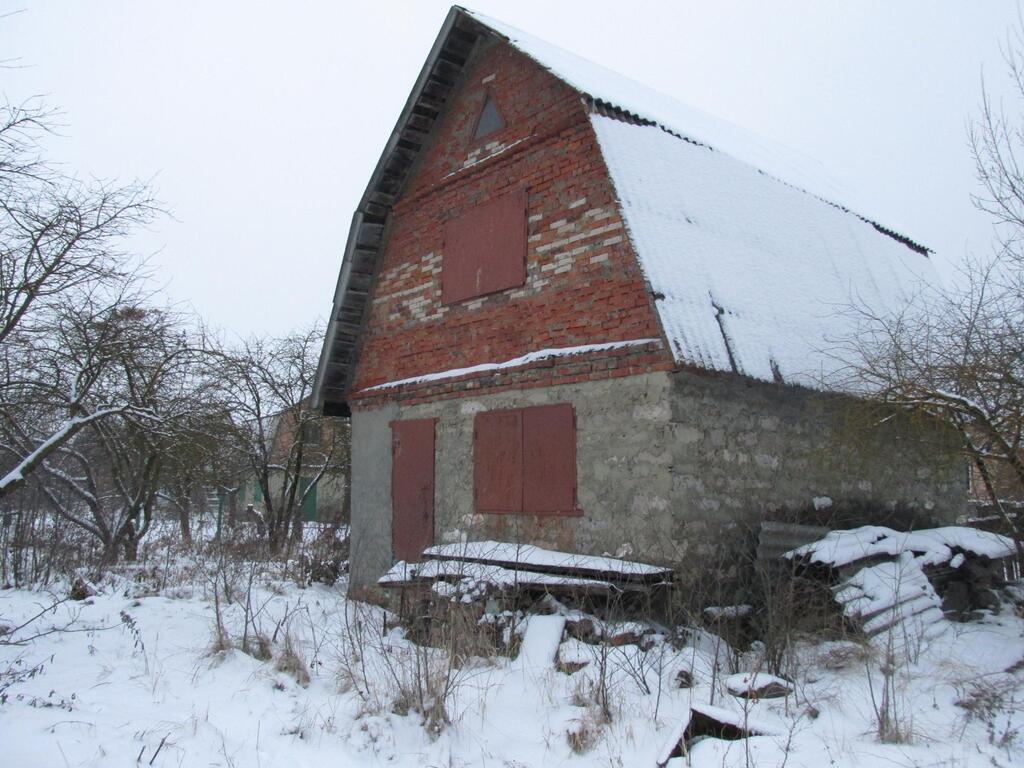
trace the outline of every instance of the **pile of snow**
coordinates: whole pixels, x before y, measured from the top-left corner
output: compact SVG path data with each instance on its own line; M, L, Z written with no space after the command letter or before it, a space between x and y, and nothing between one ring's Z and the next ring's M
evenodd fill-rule
M845 616L859 621L866 634L874 636L892 627L899 627L898 635L903 638L919 637L929 634L931 626L944 620L940 599L922 569L920 562L908 552L904 552L896 560L862 568L840 585L835 592L835 599L842 607Z
M854 529L829 532L824 538L786 553L786 558L801 559L834 567L842 567L865 559L879 557L895 557L906 552L913 553L921 566L943 565L952 561L958 552L995 559L1014 556L1016 551L1012 539L998 534L961 526L953 526L907 532L899 532L883 526L863 526Z
M300 587L286 580L256 581L251 596L273 658L262 661L238 650L212 651L216 620L212 601L202 596L210 581L201 573L191 582L142 594L97 583L99 593L85 602L64 602L7 641L17 642L53 626L71 626L14 646L0 641L0 689L13 669L40 670L11 684L0 698L0 741L5 766L295 766L387 766L391 768L592 765L650 768L671 754L687 725L702 719L764 734L740 741L703 737L671 765L699 768L738 768L751 765L868 768L884 765L1010 766L1022 762L1020 742L1000 736L1024 729L1024 712L1019 707L1002 710L990 721L969 717L955 703L975 686L1013 683L1006 669L1020 660L1024 619L1009 614L988 620L970 633L947 623L916 660L901 667L899 692L922 740L911 744L880 744L875 740L872 701L879 686L876 660L837 671L816 661L820 647L794 645L795 693L787 700L735 699L724 689L739 657L718 638L697 631L680 647L657 641L651 648L594 646L569 639L560 644L559 658L588 662L569 675L547 665L559 627L546 616L537 625L521 657L540 659L535 669L505 658L461 658L455 667L438 666L444 650L413 645L379 608L347 600L342 588ZM425 664L438 675L428 678L449 685L445 706L451 723L432 733L398 688L413 689ZM55 602L43 591L0 589L0 624L17 627ZM575 755L565 735L594 713L593 695L603 684L610 695L613 721L596 725L588 753ZM219 602L228 633L241 637L245 601ZM302 682L283 670L284 635L309 677ZM692 678L692 687L678 688L680 671ZM873 664L874 690L864 668Z

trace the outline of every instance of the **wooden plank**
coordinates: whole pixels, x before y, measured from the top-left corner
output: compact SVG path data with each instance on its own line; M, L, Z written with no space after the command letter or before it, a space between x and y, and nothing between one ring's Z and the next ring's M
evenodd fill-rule
M490 201L465 210L461 215L448 221L444 228L444 269L442 275L442 304L450 304L522 285L526 275L526 192L524 187Z
M778 562L786 553L806 544L822 539L830 531L826 527L770 521L763 521L760 528L757 552L757 560L762 564Z
M510 545L499 542L472 542L462 545L438 545L424 552L424 559L495 565L510 570L526 569L533 572L564 575L605 580L616 584L631 583L654 584L670 582L673 574L672 569L610 558L597 557L545 550L529 545Z
M646 591L642 585L615 585L608 581L519 569L509 569L494 565L442 560L431 560L421 563L398 563L377 582L380 586L390 589L412 588L433 582L457 583L467 581L486 584L494 591L533 591L557 594L608 594L624 592Z
M827 527L806 525L805 524L770 521L765 520L761 524L761 529L763 533L778 534L785 534L802 537L811 536L816 536L816 538L822 538L831 530Z

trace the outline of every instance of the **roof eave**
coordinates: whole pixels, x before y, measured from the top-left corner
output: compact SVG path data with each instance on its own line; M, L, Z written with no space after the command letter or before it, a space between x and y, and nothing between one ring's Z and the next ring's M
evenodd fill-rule
M448 13L373 172L352 219L314 384L314 406L337 415L346 415L348 410L346 399L359 350L360 337L369 303L369 294L377 267L384 229L392 209L422 148L426 144L448 95L479 37L488 29L458 6L453 6Z

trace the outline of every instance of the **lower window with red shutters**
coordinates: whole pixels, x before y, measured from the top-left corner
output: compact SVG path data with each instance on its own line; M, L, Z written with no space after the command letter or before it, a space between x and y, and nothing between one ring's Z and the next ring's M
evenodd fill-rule
M570 403L523 408L495 410L477 414L474 423L474 498L476 511L482 513L552 515L581 515L576 504L576 442L574 409Z

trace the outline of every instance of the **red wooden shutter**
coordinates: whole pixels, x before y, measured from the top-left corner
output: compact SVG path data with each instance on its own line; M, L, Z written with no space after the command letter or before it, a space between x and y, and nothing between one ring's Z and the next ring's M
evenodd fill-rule
M522 418L520 410L498 410L476 414L474 422L474 488L475 508L477 512L509 513L522 511L523 463L522 434Z
M522 285L525 281L526 231L526 189L519 189L490 202L479 206L448 222L445 227L442 281L442 302L448 304Z
M434 514L434 463L435 419L418 419L392 422L392 503L393 507L392 540L394 558L410 562L420 562L423 550L433 544Z
M523 511L528 514L572 514L576 512L576 443L574 411L571 404L557 404L523 409L523 453L524 470Z

